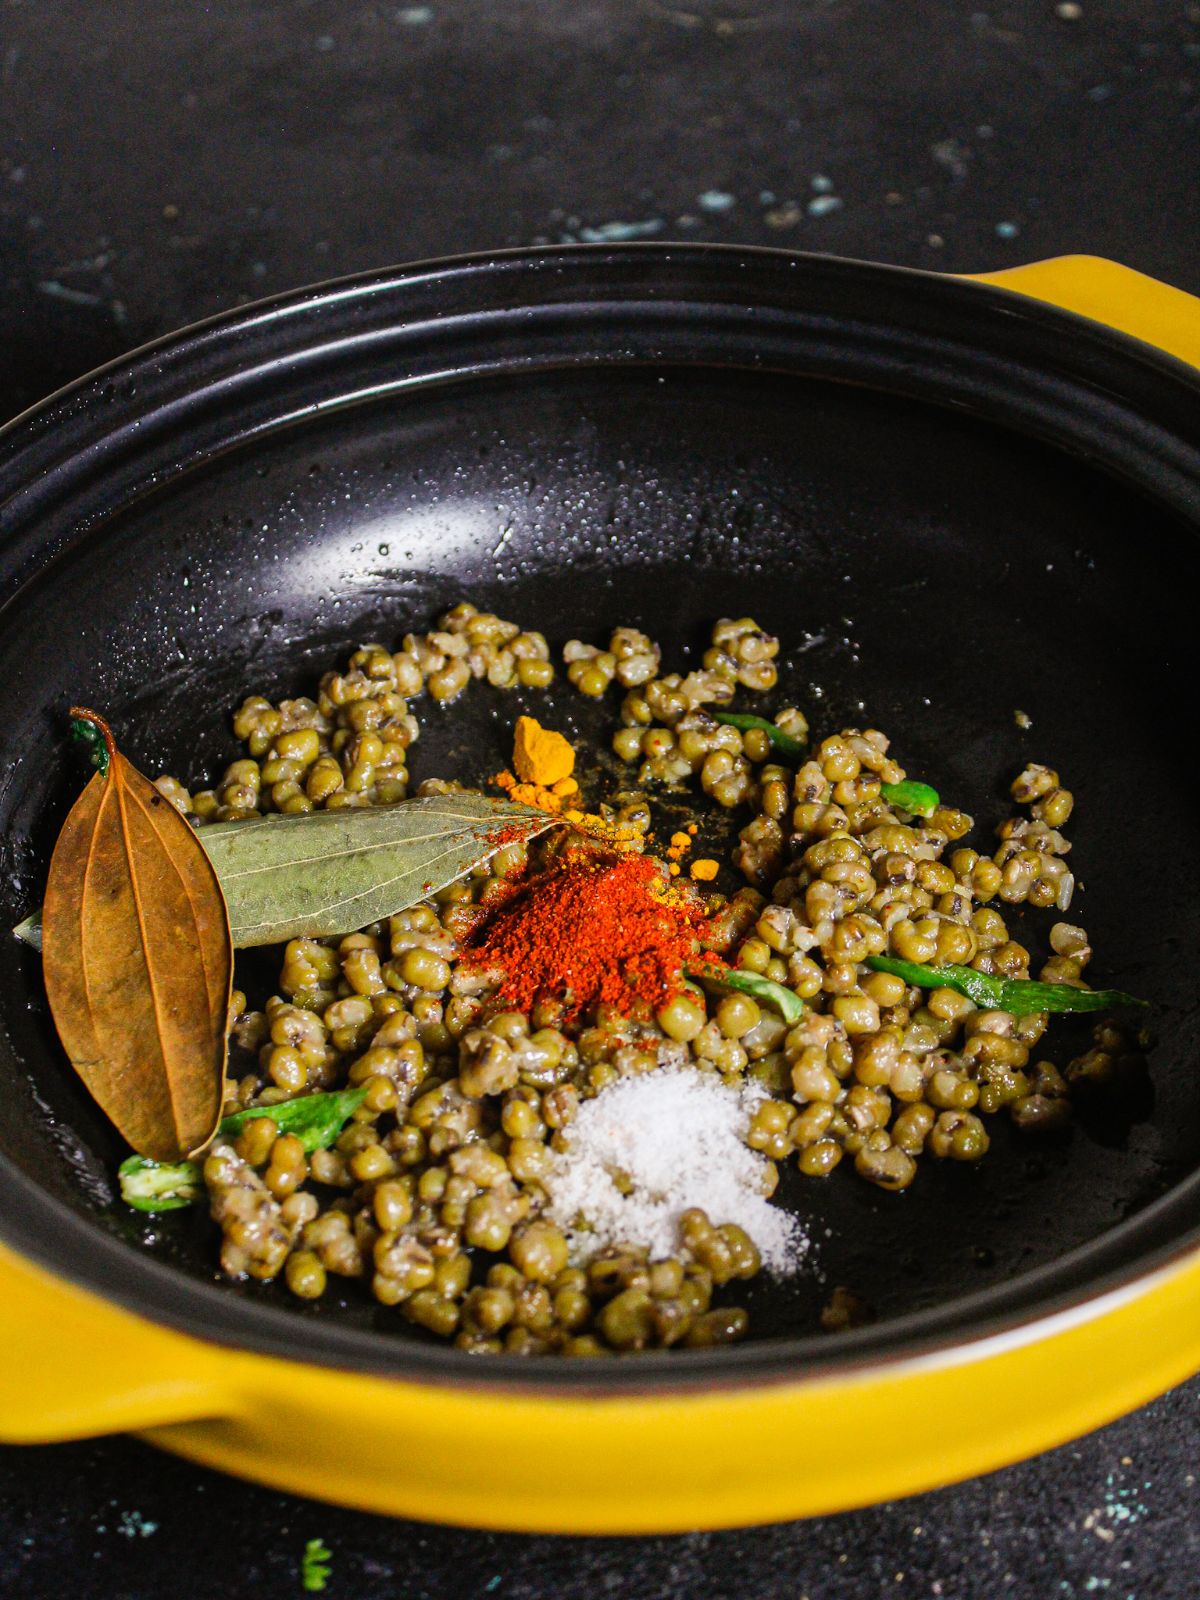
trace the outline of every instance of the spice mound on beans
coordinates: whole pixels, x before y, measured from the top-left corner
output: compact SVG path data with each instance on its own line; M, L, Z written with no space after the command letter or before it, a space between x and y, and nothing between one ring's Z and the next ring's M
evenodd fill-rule
M531 844L513 843L430 899L342 938L294 938L282 949L278 990L258 1006L237 992L226 1116L253 1108L209 1149L202 1177L226 1274L280 1280L301 1300L320 1300L335 1278L359 1280L396 1315L469 1353L584 1356L734 1342L748 1327L735 1285L761 1271L765 1250L742 1225L691 1196L667 1253L635 1237L589 1246L589 1218L555 1209L555 1174L571 1168L572 1126L584 1105L632 1078L661 1074L645 1104L670 1106L670 1084L696 1073L728 1089L728 1125L756 1157L748 1178L761 1204L785 1161L822 1180L843 1163L882 1190L906 1190L923 1161L978 1162L999 1115L1030 1136L1052 1133L1070 1120L1072 1085L1122 1073L1140 1056L1131 1024L1103 1014L1085 1053L1057 1062L1049 1054L1050 1012L1083 995L1093 951L1085 928L1067 919L1075 887L1065 832L1075 801L1052 767L1030 763L1010 785L1015 810L992 838L895 760L888 737L872 727L811 734L802 709L775 703L779 642L749 618L719 620L698 667L664 672L661 648L636 627L618 627L605 644L568 640L560 654L574 692L614 706L612 749L625 778L581 782L572 745L547 719L517 717L511 770L469 774L563 820ZM233 720L246 751L211 789L159 778L159 790L195 823L382 803L446 789L461 773L409 779L423 704L548 688L557 671L546 636L462 603L396 648L369 642L321 679L312 698L246 698ZM286 1127L289 1103L329 1089L355 1089L346 1123L328 1147L312 1149ZM1045 954L1038 960L1004 920L1016 906L1043 913ZM702 854L708 823L727 812L740 823L732 849ZM1003 1007L970 998L990 978ZM614 1165L610 1175L622 1195L634 1180Z

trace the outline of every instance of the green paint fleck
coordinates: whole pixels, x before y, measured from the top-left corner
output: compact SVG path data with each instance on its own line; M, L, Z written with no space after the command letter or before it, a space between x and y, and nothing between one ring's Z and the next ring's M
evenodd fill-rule
M580 226L578 232L578 239L585 243L620 242L653 236L661 232L664 226L662 218L653 218L635 222L615 221L594 226ZM572 242L568 234L564 242Z
M157 1531L159 1524L146 1518L137 1510L121 1512L119 1524L116 1531L123 1536L132 1540L138 1537L150 1537Z
M325 1590L330 1573L332 1553L320 1538L314 1538L307 1541L301 1563L301 1579L303 1589L307 1592L320 1592Z

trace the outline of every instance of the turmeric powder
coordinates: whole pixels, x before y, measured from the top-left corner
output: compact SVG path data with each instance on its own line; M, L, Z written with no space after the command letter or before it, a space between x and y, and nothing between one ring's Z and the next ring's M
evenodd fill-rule
M691 849L693 840L690 832L678 831L671 836L666 853L668 860L673 863L678 863ZM673 875L679 871L678 866L673 866L672 871Z
M513 772L501 771L489 781L506 791L510 800L562 816L565 821L619 853L644 851L646 841L646 826L635 823L621 823L612 818L582 811L570 802L579 794L579 785L572 775L576 753L565 737L556 732L542 728L534 718L523 716L517 720L514 737Z
M516 775L523 782L543 788L555 788L558 794L574 793L577 787L572 780L575 762L575 752L568 740L561 734L543 727L532 717L522 716L516 721L513 760ZM557 787L569 779L572 787L565 791Z

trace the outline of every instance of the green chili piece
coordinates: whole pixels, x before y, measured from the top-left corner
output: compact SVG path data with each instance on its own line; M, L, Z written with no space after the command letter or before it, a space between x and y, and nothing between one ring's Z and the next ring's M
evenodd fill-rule
M805 752L806 746L805 742L788 733L769 720L753 714L714 710L712 714L715 720L722 724L732 726L743 731L754 729L760 730L766 734L771 744L780 754L791 757L799 757Z
M366 1095L366 1086L357 1086L341 1091L315 1093L278 1104L252 1107L223 1117L218 1129L218 1138L237 1138L249 1120L270 1116L281 1134L289 1134L299 1139L306 1153L329 1148ZM158 1212L180 1208L204 1199L202 1162L160 1163L132 1154L117 1169L122 1197L129 1206L144 1212Z
M895 784L881 783L881 794L889 804L912 815L931 817L941 802L938 792L929 785L914 780L905 780Z
M778 1011L790 1027L800 1021L806 1009L805 1002L785 986L756 973L743 969L705 967L688 969L688 975L742 992Z
M1072 985L1000 978L961 965L931 966L885 956L867 957L866 964L874 970L898 975L907 983L925 988L949 988L961 993L986 1009L1005 1011L1017 1016L1043 1012L1066 1013L1086 1013L1132 1006L1145 1008L1149 1003L1122 991L1113 989L1093 990Z
M789 734L768 719L752 714L714 710L712 714L715 720L743 731L758 729L765 733L774 749L784 756L798 758L805 753L806 743ZM911 815L930 817L940 804L940 795L929 785L913 780L905 780L895 784L881 783L881 794L887 802Z
M269 1116L276 1124L281 1134L288 1134L298 1138L307 1153L326 1148L333 1143L352 1114L361 1104L366 1092L365 1086L358 1086L347 1090L309 1095L275 1105L255 1106L228 1116L220 1123L219 1134L223 1137L236 1137L250 1120Z
M126 1204L138 1211L154 1213L190 1206L203 1198L204 1188L201 1165L194 1161L162 1164L133 1154L122 1162L118 1170L121 1195Z

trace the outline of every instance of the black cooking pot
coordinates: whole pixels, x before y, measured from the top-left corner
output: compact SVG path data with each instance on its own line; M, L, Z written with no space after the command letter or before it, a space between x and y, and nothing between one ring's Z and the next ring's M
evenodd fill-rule
M265 302L175 336L79 382L0 432L0 819L5 927L37 904L51 845L82 776L62 734L70 703L100 707L141 769L210 778L235 754L228 714L247 692L296 693L363 639L395 640L464 596L551 636L602 640L617 623L645 627L672 664L696 659L714 617L747 614L783 639L780 700L804 706L819 734L855 724L886 728L904 765L982 821L1004 816L1008 781L1030 758L1054 764L1074 792L1075 906L1099 954L1088 975L1154 1001L1150 1079L1081 1109L1069 1138L1037 1141L998 1123L986 1161L928 1166L903 1196L883 1194L840 1172L824 1184L787 1174L781 1197L807 1220L821 1274L748 1292L754 1337L740 1348L590 1363L477 1361L432 1342L365 1295L302 1310L279 1289L214 1282L211 1230L202 1214L135 1217L112 1194L120 1141L67 1068L48 1017L36 955L13 946L0 972L0 1229L10 1290L0 1326L27 1358L0 1413L0 1437L55 1437L111 1426L155 1427L162 1443L292 1487L387 1509L531 1528L666 1528L799 1514L978 1470L1097 1422L1198 1366L1200 1090L1194 969L1200 883L1195 756L1186 704L1196 674L1200 501L1200 380L1177 356L1200 351L1200 306L1123 268L1081 260L1028 269L1011 290L855 262L736 249L641 245L513 253L368 275ZM496 769L521 699L482 689L424 725L413 775ZM453 1427L466 1421L479 1438L525 1427L538 1458L486 1493L452 1449ZM874 1307L875 1323L835 1338L814 1331L831 1284L850 1285ZM559 725L600 736L606 718L563 687L551 701ZM1031 297L1054 298L1156 339L1159 349ZM349 1422L370 1435L374 1472L357 1472ZM902 1431L863 1466L879 1416ZM959 1411L940 1433L930 1417L958 1397Z

